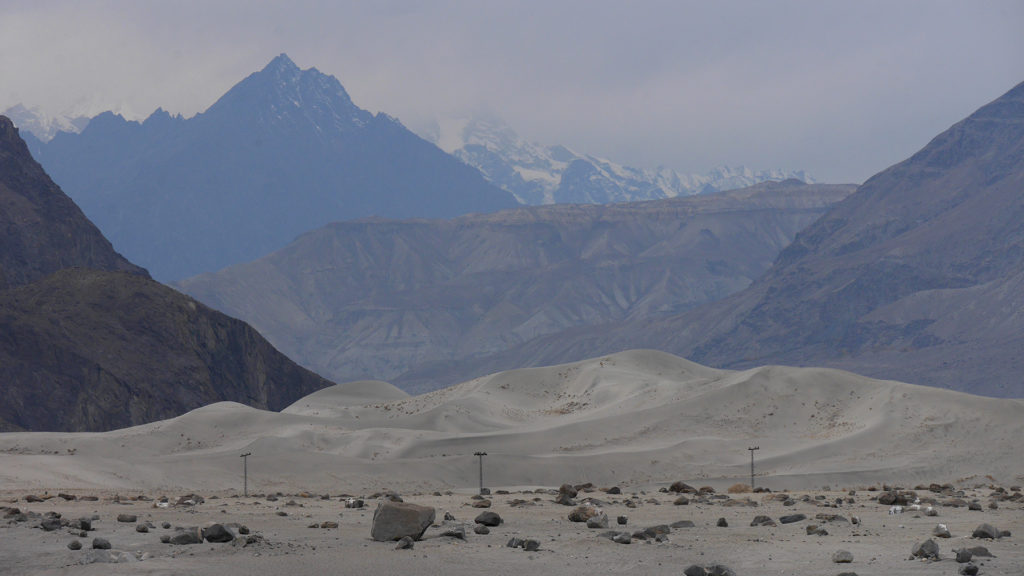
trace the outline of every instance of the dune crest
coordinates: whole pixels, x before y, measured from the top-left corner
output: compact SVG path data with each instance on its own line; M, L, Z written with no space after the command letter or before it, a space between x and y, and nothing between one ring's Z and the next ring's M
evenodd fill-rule
M278 414L223 401L172 419L102 434L13 433L0 435L0 480L9 485L43 485L44 479L57 479L61 487L113 486L230 489L238 485L239 454L250 451L250 483L268 490L281 485L328 489L342 485L472 486L476 480L476 451L487 450L489 485L557 485L564 481L643 485L680 479L728 483L749 475L749 445L758 444L758 482L788 487L832 483L953 481L990 474L1006 481L1020 481L1024 465L1016 455L1017 441L1024 433L1024 401L989 398L865 377L833 369L770 366L741 371L715 370L662 352L635 350L568 364L499 373L420 396L409 396L387 383L368 381L334 386L309 395Z

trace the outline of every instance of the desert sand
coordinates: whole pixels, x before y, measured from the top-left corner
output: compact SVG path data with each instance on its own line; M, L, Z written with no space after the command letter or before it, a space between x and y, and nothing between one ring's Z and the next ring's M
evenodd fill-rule
M982 574L1024 574L1024 502L1012 488L1024 483L1024 460L1018 449L1024 430L1024 401L992 399L814 368L765 367L739 372L710 369L658 351L631 351L566 365L504 372L414 398L384 382L354 382L320 390L277 414L226 402L204 407L173 419L106 433L13 433L0 435L0 525L0 574L266 574L583 573L680 574L690 564L724 564L739 574L957 574L953 549L983 545L996 557L976 559ZM411 551L370 539L370 523L381 492L437 508L437 523ZM205 526L215 522L245 524L257 538L253 543L174 545L159 542L176 527ZM612 520L608 529L590 529L566 518L573 507L557 504L552 490L565 483L595 485L589 494ZM494 491L491 508L505 520L487 536L473 533L473 519L482 510L471 507L479 480L477 451L484 451L484 484ZM662 542L619 544L599 535L609 530L632 531L680 520L692 520L694 527L673 529ZM938 539L942 561L907 560L913 545L929 538L937 523L946 524L953 537ZM886 487L916 489L920 508L889 516L889 505L876 501ZM68 519L99 517L85 537L69 526L48 532L37 527L47 511ZM662 491L675 481L715 488L717 495L692 496L690 505L674 505L677 495ZM750 451L756 445L756 484L773 492L724 494L731 485L750 482ZM755 515L780 516L799 513L808 519L775 527L749 526ZM110 565L109 554L88 550L97 535L134 562ZM1012 534L994 541L971 538L972 530L986 522ZM199 505L158 507L155 502L195 493L206 497ZM531 552L505 547L509 537L537 538L541 549ZM466 540L441 535L445 528L466 524ZM832 554L841 548L853 554L852 564L833 564ZM243 496L242 453L248 456L248 497ZM365 499L365 509L344 508L348 495ZM807 524L823 524L828 536L807 535ZM824 512L846 518L828 523L814 517ZM11 520L10 507L28 516L23 522ZM138 515L136 522L117 522L124 512ZM83 551L66 548L73 538L82 541ZM926 489L933 484L948 484L943 494ZM338 522L337 528L309 528L326 521ZM150 532L136 532L137 524L151 522ZM791 490L789 506L775 496ZM614 524L618 515L629 517L625 528ZM615 486L621 495L600 490ZM445 510L456 520L444 523ZM924 514L930 504L938 516Z

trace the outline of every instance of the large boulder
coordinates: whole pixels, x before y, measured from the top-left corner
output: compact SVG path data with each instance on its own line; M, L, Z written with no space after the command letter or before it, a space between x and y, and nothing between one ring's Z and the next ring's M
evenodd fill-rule
M225 543L233 541L235 539L235 535L228 528L221 524L216 523L204 529L203 534L206 541L212 543Z
M1002 535L1002 531L987 523L982 523L972 532L972 537L976 538L995 539L999 539Z
M486 526L493 527L499 526L503 521L498 513L491 511L487 511L478 515L474 520L475 523Z
M380 503L374 514L371 529L371 536L374 541L391 541L400 540L406 536L419 540L428 527L434 522L436 510L432 507L403 502L396 502L384 500Z

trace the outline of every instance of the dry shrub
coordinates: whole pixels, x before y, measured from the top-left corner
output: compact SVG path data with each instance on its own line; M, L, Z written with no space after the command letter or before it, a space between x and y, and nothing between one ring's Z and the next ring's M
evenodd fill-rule
M731 494L748 493L752 490L750 485L742 483L738 483L729 487L727 491Z

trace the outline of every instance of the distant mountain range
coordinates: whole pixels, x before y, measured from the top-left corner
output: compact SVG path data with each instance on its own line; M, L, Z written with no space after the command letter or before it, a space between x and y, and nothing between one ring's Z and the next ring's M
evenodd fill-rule
M854 189L850 186L808 185L792 179L721 194L612 205L561 205L526 208L445 220L366 220L337 223L306 234L285 248L259 260L183 281L177 286L210 305L249 322L290 357L336 381L398 378L407 390L418 391L458 382L445 379L445 368L452 363L498 353L535 338L582 326L597 330L602 324L672 315L743 289L764 271L797 232ZM439 382L400 380L405 372L430 370Z
M157 279L177 279L251 260L281 247L303 233L333 221L372 216L399 217L446 217L475 212L488 212L519 205L509 193L489 183L475 170L428 143L385 114L374 115L357 107L337 80L314 69L301 70L283 53L262 69L237 84L207 110L187 120L158 110L140 124L108 112L92 118L80 134L62 132L38 147L39 161L127 258L145 265Z
M38 108L29 108L22 104L16 104L1 113L8 118L19 128L22 137L32 149L34 145L50 141L58 132L79 133L88 125L89 117L82 115L76 115L72 116L64 114L53 116L44 115Z
M874 176L801 233L763 276L742 292L700 308L657 320L627 321L597 329L568 331L537 339L502 355L449 368L454 379L489 373L509 363L542 365L631 348L652 346L713 366L739 368L770 363L837 367L872 376L995 396L1024 397L1024 216L1024 87L1023 83L939 135L911 157Z
M483 173L491 182L513 193L519 202L529 205L561 203L591 203L598 204L658 199L744 188L765 181L779 181L793 178L812 184L815 180L805 171L764 170L754 171L744 167L722 167L705 174L685 174L666 168L651 170L628 167L608 160L574 152L561 145L545 146L524 140L500 119L475 117L440 121L423 136Z
M263 408L279 409L330 382L292 363L245 323L228 317L150 279L145 271L124 258L34 161L10 120L0 115L0 398L0 430L110 430L170 417L212 402L232 400Z

